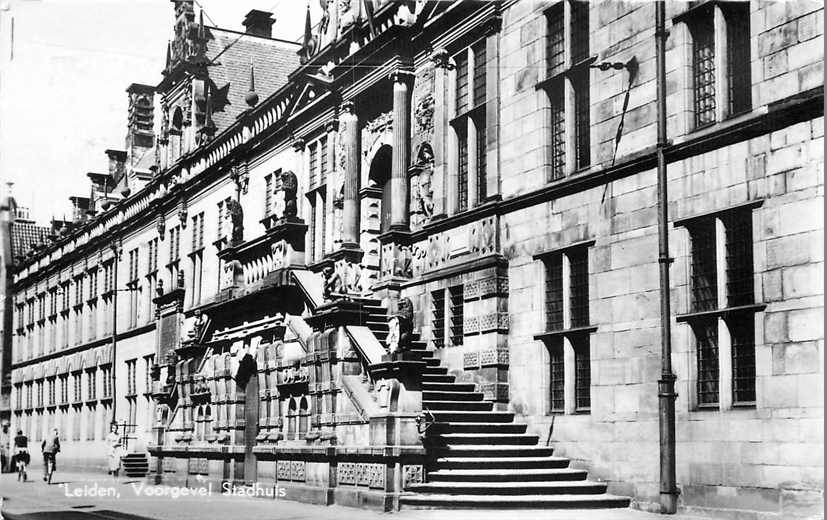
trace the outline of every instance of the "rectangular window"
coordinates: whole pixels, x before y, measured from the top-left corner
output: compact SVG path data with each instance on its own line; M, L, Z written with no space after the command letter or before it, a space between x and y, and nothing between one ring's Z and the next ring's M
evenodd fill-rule
M561 330L564 328L563 317L563 291L562 254L552 254L544 260L545 268L545 290L546 312L546 331Z
M458 149L458 166L457 170L458 176L458 192L457 207L458 211L468 210L468 143L467 128L464 124L457 127Z
M565 68L565 41L564 20L563 5L561 4L548 11L547 16L546 62L547 70L547 76L550 77L562 72Z
M313 142L308 145L309 163L309 186L312 188L316 187L317 183L318 169L317 142Z
M575 65L589 57L589 5L588 1L570 0L571 14L571 64Z
M144 356L145 366L145 393L151 393L152 379L151 375L152 371L152 367L154 363L154 355Z
M87 387L88 390L87 395L87 399L91 401L97 399L97 388L96 383L97 373L97 369L92 369L87 371L87 380L88 384Z
M579 169L589 166L590 162L590 133L591 129L590 120L590 100L589 77L589 69L587 68L573 75L571 79L574 93L575 143L575 148L576 168Z
M476 107L486 103L486 74L487 70L486 61L486 40L482 39L472 46L472 50L474 62L473 89L473 106Z
M589 411L590 407L591 368L590 361L590 351L589 334L581 333L570 336L574 351L575 363L575 407L576 411Z
M455 56L456 68L456 114L458 115L467 111L469 107L469 91L469 82L468 57L467 50L464 50Z
M327 168L328 164L327 157L328 156L327 149L327 138L328 137L324 136L319 139L319 184L325 184L326 180Z
M717 281L715 235L715 219L706 219L694 223L688 226L691 242L691 263L692 309L696 312L717 309Z
M694 118L695 127L699 128L714 123L716 107L715 60L714 29L714 20L712 14L713 6L709 6L708 13L700 15L690 26L692 38L693 94Z
M445 337L445 289L439 289L431 292L432 334L432 341L435 348L443 348Z
M320 189L319 194L319 202L320 207L319 216L319 235L320 239L319 248L319 253L320 257L323 257L326 250L326 234L327 214L326 195L324 191Z
M486 131L486 119L484 111L474 117L474 123L476 135L477 187L477 199L480 204L487 198L487 154Z
M127 395L133 395L137 393L136 378L136 367L137 359L134 359L126 361L127 375Z
M589 303L588 280L588 248L577 248L568 253L570 269L570 313L571 327L589 326Z
M728 2L722 5L727 27L727 50L728 54L727 67L729 110L730 117L750 110L752 102L751 98L750 69L751 58L750 49L750 23L749 2Z
M551 178L548 180L556 180L564 177L565 173L566 151L566 144L565 135L566 131L564 97L562 87L550 90L550 159L551 163L550 168Z
M458 285L449 288L449 292L451 316L450 335L451 333L451 342L453 346L458 346L463 344L464 340L464 332L463 285Z
M722 217L725 228L726 244L727 303L729 307L754 304L753 255L752 232L752 218L751 211L732 211Z
M310 264L316 262L316 248L317 244L316 237L317 207L315 193L310 193L309 199L310 211L310 220L308 228L308 236L309 244L308 251Z
M693 325L696 342L697 362L697 384L698 406L717 405L719 400L719 373L718 342L717 319L700 320Z
M731 339L732 371L732 392L733 404L754 404L756 400L755 383L755 331L754 312L745 312L732 316L727 322Z
M565 384L565 373L563 349L563 338L559 336L550 341L548 348L550 360L549 404L549 411L552 413L563 413L565 410L565 398L564 394Z

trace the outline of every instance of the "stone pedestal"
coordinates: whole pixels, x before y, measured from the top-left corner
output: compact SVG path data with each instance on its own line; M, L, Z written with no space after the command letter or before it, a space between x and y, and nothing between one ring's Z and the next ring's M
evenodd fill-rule
M383 362L369 366L371 377L377 382L376 386L386 386L387 412L370 418L370 445L379 446L421 446L421 442L416 419L422 410L422 376L426 367L426 362L409 358L404 352L383 356Z

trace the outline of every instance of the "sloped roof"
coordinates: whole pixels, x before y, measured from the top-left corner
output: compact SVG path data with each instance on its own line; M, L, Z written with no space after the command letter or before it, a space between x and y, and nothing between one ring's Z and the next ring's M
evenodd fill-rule
M300 46L296 43L262 37L220 28L207 26L207 58L216 62L208 68L210 77L221 93L226 96L227 104L223 106L215 100L212 117L218 132L233 124L239 114L250 108L245 101L250 85L250 66L252 61L255 75L255 89L261 101L287 83L288 75L299 66L299 57L297 53Z
M35 245L45 241L50 231L50 227L41 226L37 225L33 222L24 220L16 220L11 223L11 252L12 258L16 258L17 256L24 255Z

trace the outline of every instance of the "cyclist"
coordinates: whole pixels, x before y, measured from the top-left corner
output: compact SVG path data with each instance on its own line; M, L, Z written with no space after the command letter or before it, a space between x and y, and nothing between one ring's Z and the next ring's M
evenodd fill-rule
M27 480L26 467L29 462L30 457L28 451L28 438L23 434L22 430L18 430L14 440L14 457L18 473L18 480L23 479L24 483Z
M60 442L57 428L54 428L52 435L42 441L41 448L44 460L44 473L43 480L50 483L52 474L56 468L56 463L55 456L60 450Z

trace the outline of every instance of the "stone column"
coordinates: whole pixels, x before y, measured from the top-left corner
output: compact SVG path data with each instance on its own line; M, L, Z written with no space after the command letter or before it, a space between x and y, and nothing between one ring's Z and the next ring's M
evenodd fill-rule
M409 189L408 176L410 135L410 107L409 84L413 77L411 71L397 70L390 74L393 84L393 139L391 185L392 200L391 205L391 229L402 230L408 230L409 220Z
M434 63L434 111L433 115L434 133L432 145L434 156L434 166L431 179L434 205L433 210L434 217L445 215L446 209L445 181L446 163L445 157L446 113L445 107L446 103L445 87L447 74L448 60L447 50L439 49L433 52L431 58Z
M349 248L358 249L359 245L359 202L358 198L359 184L359 138L358 117L355 112L355 107L353 101L347 101L342 107L342 114L340 118L340 124L343 128L342 136L346 158L345 163L345 172L343 194L343 222L342 245Z

